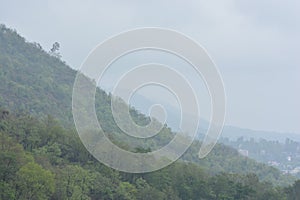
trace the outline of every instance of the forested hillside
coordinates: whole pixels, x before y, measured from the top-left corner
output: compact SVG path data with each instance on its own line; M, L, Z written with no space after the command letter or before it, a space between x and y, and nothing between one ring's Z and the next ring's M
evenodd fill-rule
M76 73L75 71L68 67L61 61L55 57L50 55L41 48L39 44L35 43L29 43L25 42L25 39L12 30L8 29L2 24L0 27L0 61L1 65L0 76L1 83L0 88L0 104L8 108L12 111L20 111L29 112L34 115L40 116L44 116L48 114L56 117L64 124L70 125L72 121L71 110L71 98L72 86Z
M244 174L222 173L212 175L198 165L188 162L177 162L166 168L152 173L138 174L121 173L104 166L92 157L85 149L74 130L62 128L57 121L50 117L40 120L28 115L10 114L4 110L0 110L0 199L125 199L147 199L151 200L164 199L248 199L258 200L271 199L296 199L298 190L300 186L300 182L296 182L293 186L285 188L275 187L271 182L260 182L258 176L253 173Z
M249 155L247 156L261 162L262 162L275 167L279 169L285 173L289 173L297 177L300 177L300 143L296 141L286 138L285 142L281 142L276 140L267 140L263 139L255 140L254 138L248 139L241 137L236 140L231 140L227 138L221 138L221 142L227 145L245 152Z
M285 189L277 186L292 184L295 180L291 177L282 175L276 169L239 155L237 151L224 145L218 144L208 157L202 160L198 160L197 153L202 142L196 141L180 161L162 170L153 173L136 175L116 172L102 165L89 154L81 143L74 128L71 110L71 99L73 83L76 73L57 57L49 55L36 43L29 43L14 31L1 24L0 29L0 104L1 160L0 189L1 199L165 199L265 199L270 196L274 199L283 199L294 195L295 191L293 187ZM104 131L113 142L123 148L134 152L141 151L150 151L168 143L174 134L166 125L159 135L151 139L141 141L129 139L121 131L114 122L110 109L111 96L99 88L96 97L96 107L98 118L104 122L103 127ZM149 119L135 109L131 109L131 114L136 122L140 124L146 124ZM295 187L299 187L296 183Z

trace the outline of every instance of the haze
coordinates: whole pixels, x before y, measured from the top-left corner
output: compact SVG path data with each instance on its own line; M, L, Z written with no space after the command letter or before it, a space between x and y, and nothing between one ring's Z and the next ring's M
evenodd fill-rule
M102 41L120 32L134 28L149 26L169 28L179 31L191 37L204 46L219 68L223 77L227 94L227 115L226 124L253 129L295 132L300 133L300 61L299 57L300 47L300 2L291 0L286 1L270 0L238 1L230 0L218 1L214 0L210 1L150 1L37 1L32 0L24 1L0 1L0 22L9 27L17 29L20 34L32 41L40 43L44 49L49 50L54 42L58 41L61 45L60 51L63 59L72 67L77 69L92 49Z

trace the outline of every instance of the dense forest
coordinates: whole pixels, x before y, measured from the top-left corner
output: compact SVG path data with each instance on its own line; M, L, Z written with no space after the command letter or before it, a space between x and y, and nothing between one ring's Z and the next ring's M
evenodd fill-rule
M74 130L61 127L57 121L49 116L40 120L26 114L11 114L5 110L1 110L0 119L0 136L1 140L0 165L0 199L7 199L257 199L296 199L300 188L300 181L295 182L293 186L285 187L274 186L271 182L259 181L259 177L253 173L244 174L226 173L220 173L212 175L202 167L191 162L178 161L166 168L152 173L138 174L121 173L105 166L93 158L85 149Z
M199 160L196 153L202 141L196 141L180 160L166 168L152 173L140 174L131 174L118 172L103 165L94 159L86 150L79 139L74 128L71 109L71 95L76 72L70 68L54 54L49 54L37 43L29 43L15 31L0 25L0 108L0 135L1 139L0 170L0 199L297 199L300 182L291 176L283 175L276 169L242 156L234 149L219 143L207 158ZM161 132L153 138L141 141L127 138L114 122L110 109L111 95L98 88L96 96L96 108L98 118L105 122L102 127L106 135L116 144L124 149L135 152L150 151L166 144L175 134L166 124ZM139 124L146 124L150 119L131 107L130 112L134 120Z

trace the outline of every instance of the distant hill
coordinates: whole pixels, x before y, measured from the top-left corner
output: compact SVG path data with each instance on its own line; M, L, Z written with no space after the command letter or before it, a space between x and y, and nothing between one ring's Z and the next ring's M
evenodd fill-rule
M56 117L65 128L74 128L71 109L73 83L76 75L76 71L72 69L57 57L50 55L42 49L40 45L36 43L29 43L22 37L14 31L1 24L0 29L0 107L14 113L28 113L39 118L44 118L49 115ZM193 162L208 169L213 173L226 172L235 173L257 173L261 179L271 181L277 184L290 183L294 180L281 175L279 171L274 168L258 163L253 160L240 156L237 151L229 147L222 145L218 145L208 157L202 160L198 159L197 154L200 143L198 142L192 146L183 158L187 162ZM141 146L144 148L156 149L166 144L173 138L174 134L166 125L159 135L147 140L130 139L118 128L113 119L110 108L111 96L99 88L96 97L96 107L98 118L105 123L101 124L105 133L110 136L113 141L123 148L133 151ZM149 118L132 107L130 112L134 120L139 124L148 124Z
M237 138L243 137L246 139L252 139L250 138L259 139L263 139L275 141L286 142L284 141L288 138L291 139L295 141L299 141L300 143L300 134L284 132L263 131L259 130L255 130L240 128L232 126L225 126L223 130L223 132L222 137L226 137L231 139L234 140L239 139Z
M223 129L221 137L225 138L229 138L231 140L235 140L241 137L245 139L250 139L252 138L256 140L263 139L275 141L285 142L287 138L300 142L300 134L287 132L281 132L269 131L257 130L242 128L234 126L225 125ZM180 111L175 107L171 105L163 105L168 115L167 124L174 130L179 130L178 125L180 121ZM147 113L150 106L156 103L154 100L150 99L136 93L131 102L137 110L139 110L143 113ZM204 137L203 133L205 133L208 128L209 124L208 120L200 119L199 127L198 132L198 138L201 139ZM194 117L191 114L190 117Z

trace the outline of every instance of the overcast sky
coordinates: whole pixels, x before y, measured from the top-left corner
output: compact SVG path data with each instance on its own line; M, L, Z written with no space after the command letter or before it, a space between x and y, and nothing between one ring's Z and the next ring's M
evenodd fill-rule
M61 44L61 51L62 57L72 68L78 68L88 54L94 47L107 38L120 32L134 28L150 26L170 28L181 32L191 37L204 46L219 68L224 80L227 94L227 115L226 124L252 129L300 132L300 11L300 1L294 0L254 0L250 1L232 0L209 0L205 1L199 0L181 1L177 0L167 1L98 1L94 0L82 1L40 1L36 0L18 1L14 0L6 1L0 0L0 23L15 29L28 40L40 43L46 50L50 49L52 44L57 41Z

